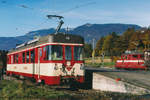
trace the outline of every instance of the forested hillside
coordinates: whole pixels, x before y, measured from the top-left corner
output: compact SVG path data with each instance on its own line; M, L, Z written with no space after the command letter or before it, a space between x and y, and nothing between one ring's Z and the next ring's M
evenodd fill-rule
M138 30L138 31L133 28L130 28L126 30L122 35L118 35L117 33L113 32L110 34L106 36L102 37L97 41L95 49L95 56L99 56L103 53L105 53L106 56L118 56L125 52L127 50L132 51L134 50L143 52L145 50L149 50L150 48L150 30L149 28L145 29ZM92 50L91 46L90 44L86 44L85 47L85 49ZM88 51L88 55L85 55L88 57L92 55L92 53L91 51ZM91 54L89 54L90 52Z

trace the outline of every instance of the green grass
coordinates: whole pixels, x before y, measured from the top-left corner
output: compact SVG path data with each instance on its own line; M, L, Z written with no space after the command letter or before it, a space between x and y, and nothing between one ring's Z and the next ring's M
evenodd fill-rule
M84 58L84 60L92 60L92 57L88 57L90 58ZM106 56L105 55L104 59L110 59L112 57ZM99 59L101 57L94 57L94 59Z
M39 88L38 88L35 86L31 86L27 85L24 83L20 83L13 81L2 80L0 83L0 98L2 97L6 99L7 100L9 98L46 98L44 99L52 98L57 99L59 97L63 98L65 97L69 97L69 94L67 94L62 91L55 91L51 89Z
M64 90L59 90L50 89L49 86L37 86L39 87L32 85L27 85L25 82L21 83L14 81L1 80L0 83L0 100L149 100L149 97L148 99L144 99L138 98L141 96L128 94L122 93L117 93L97 91L93 91L93 90L89 92L90 91L84 92L79 92L75 91L73 95L72 92L68 92Z
M85 67L86 66L99 67L113 67L115 64L115 62L104 62L103 64L101 63L85 63Z

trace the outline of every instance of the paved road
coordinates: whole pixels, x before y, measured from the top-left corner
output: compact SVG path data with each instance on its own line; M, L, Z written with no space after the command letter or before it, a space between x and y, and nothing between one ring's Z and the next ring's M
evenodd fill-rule
M124 81L132 84L138 86L145 88L150 89L150 69L149 71L139 70L121 70L106 68L95 68L87 67L85 70L98 73L98 74L102 74L102 75L110 77L116 79L120 78L122 82L123 81Z

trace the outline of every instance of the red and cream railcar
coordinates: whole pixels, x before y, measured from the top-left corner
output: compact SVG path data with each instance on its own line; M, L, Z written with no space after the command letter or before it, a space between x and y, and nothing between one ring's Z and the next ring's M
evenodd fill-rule
M140 53L127 53L129 54L124 54L120 57L122 58L118 60L117 59L115 67L117 68L132 69L147 69L147 66L145 65L144 54Z
M42 37L33 40L17 46L14 50L9 51L7 55L8 59L7 65L7 69L6 73L9 75L16 75L34 78L38 82L45 82L45 84L52 85L58 85L65 81L72 80L72 79L77 82L82 83L84 82L83 57L82 59L83 53L83 47L84 41L82 37L75 35L68 34L64 34L58 33L60 34L52 34Z

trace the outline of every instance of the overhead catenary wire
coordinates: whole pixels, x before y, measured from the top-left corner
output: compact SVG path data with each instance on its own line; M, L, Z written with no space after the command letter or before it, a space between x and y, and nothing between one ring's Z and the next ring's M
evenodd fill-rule
M29 9L34 10L33 8L27 6L27 5L21 4L23 5L17 5L20 7Z
M78 5L70 9L65 10L67 11L60 12L60 14L68 13L69 12L76 9L84 7L89 5L96 4L96 2L92 1L94 2L90 2Z

